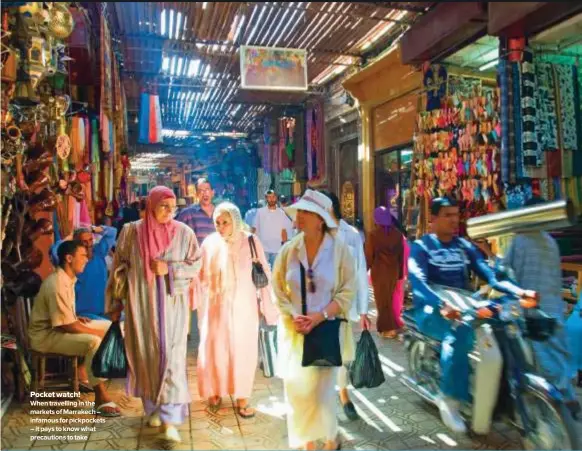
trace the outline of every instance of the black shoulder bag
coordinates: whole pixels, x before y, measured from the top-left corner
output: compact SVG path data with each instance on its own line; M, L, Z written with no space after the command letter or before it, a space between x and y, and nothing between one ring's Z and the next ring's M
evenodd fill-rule
M321 367L341 367L343 363L342 361L339 335L341 322L347 321L344 319L328 319L317 326L308 334L304 336L304 341L302 361L302 367L316 366ZM307 316L305 269L300 262L301 278L302 314Z
M251 251L252 263L252 280L256 288L259 289L266 287L269 283L268 278L264 271L264 269L262 265L258 259L256 248L253 236L251 234L248 239Z

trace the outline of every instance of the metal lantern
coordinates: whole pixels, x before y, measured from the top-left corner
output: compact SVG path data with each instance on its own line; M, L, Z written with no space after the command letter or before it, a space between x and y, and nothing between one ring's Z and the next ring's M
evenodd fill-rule
M68 8L67 3L54 2L51 10L50 11L50 19L48 25L49 32L55 37L59 39L67 39L72 32L74 27L74 19Z
M42 2L28 2L24 5L19 7L19 12L24 22L28 24L36 23L40 14L42 10Z

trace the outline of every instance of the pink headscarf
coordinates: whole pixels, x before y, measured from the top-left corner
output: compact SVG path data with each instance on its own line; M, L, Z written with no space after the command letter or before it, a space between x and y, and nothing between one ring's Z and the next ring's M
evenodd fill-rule
M176 197L172 190L164 186L156 186L149 192L146 203L146 210L144 219L137 225L137 236L146 277L148 282L152 282L154 275L150 268L150 262L167 250L173 239L176 233L178 223L174 219L164 225L155 220L154 211L159 202L169 198L175 199Z

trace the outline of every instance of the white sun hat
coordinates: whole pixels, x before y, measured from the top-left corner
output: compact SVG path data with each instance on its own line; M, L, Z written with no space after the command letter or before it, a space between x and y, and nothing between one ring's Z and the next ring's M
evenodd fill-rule
M331 200L324 194L313 190L307 189L301 199L294 204L284 208L285 211L294 221L298 210L306 211L318 214L324 221L329 228L337 228L337 225L330 215L329 211L331 211L333 206Z

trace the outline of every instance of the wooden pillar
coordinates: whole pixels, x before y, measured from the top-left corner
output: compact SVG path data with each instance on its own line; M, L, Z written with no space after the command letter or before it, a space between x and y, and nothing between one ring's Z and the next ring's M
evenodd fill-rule
M361 163L362 177L361 184L364 227L366 232L370 232L373 228L373 213L375 205L375 175L374 177L375 166L373 138L372 108L368 105L361 105L361 113L362 139L358 151L358 159Z

